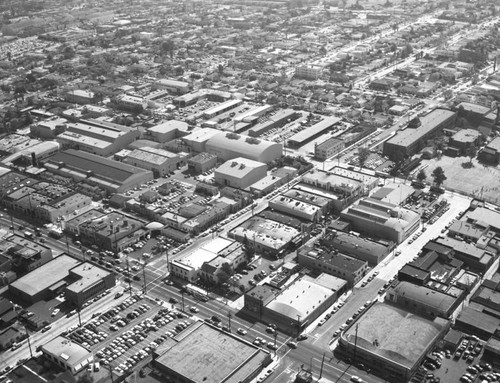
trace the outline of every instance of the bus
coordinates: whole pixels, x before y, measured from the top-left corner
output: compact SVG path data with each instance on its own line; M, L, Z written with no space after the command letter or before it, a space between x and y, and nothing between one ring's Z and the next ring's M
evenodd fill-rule
M62 237L63 235L62 230L58 228L54 227L55 228L51 228L48 234L52 237L58 239Z

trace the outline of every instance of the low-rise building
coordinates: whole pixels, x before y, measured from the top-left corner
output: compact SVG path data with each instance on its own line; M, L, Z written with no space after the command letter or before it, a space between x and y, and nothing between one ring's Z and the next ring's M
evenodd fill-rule
M369 270L368 262L351 257L341 253L336 250L331 251L327 251L321 248L313 248L309 246L305 246L297 251L298 259L298 263L303 266L313 270L323 272L346 280L351 287L358 283L368 272Z
M0 271L5 272L12 271L20 275L30 272L45 264L53 259L53 254L51 248L35 241L20 235L14 234L4 236L0 242L0 254L3 259L0 265Z
M188 159L187 164L188 162L188 169L196 174L200 174L205 172L215 167L217 163L217 156L213 154L202 152Z
M160 79L162 80L158 80L155 84L156 89L166 89L172 93L172 94L181 95L189 92L190 91L190 87L188 82L179 81L170 79Z
M485 147L480 151L478 155L478 159L486 163L497 165L500 161L500 137L495 137L492 141L485 145Z
M162 123L148 128L146 134L152 137L156 141L162 143L170 141L176 138L184 136L188 133L189 126L186 122L177 120L169 120Z
M367 234L373 237L383 238L397 243L401 243L420 227L420 217L418 213L409 210L390 203L384 202L368 197L361 200L356 204L342 211L341 218L348 221L356 231Z
M341 139L336 138L332 137L319 144L315 145L314 150L314 154L317 159L324 161L342 151L345 147L345 142Z
M313 204L309 203L283 195L280 195L269 201L269 208L307 221L317 222L320 218L322 216L322 212L321 208Z
M316 319L347 290L347 285L345 280L326 274L322 274L315 279L309 276L293 276L288 283L279 288L266 284L256 286L244 295L244 313L262 322L275 324L279 330L296 336Z
M81 371L93 362L93 355L89 350L75 342L72 342L61 336L57 336L41 346L40 350L45 357L59 367L71 372L74 375Z
M127 155L124 161L129 164L140 168L152 171L155 177L155 178L168 176L170 173L178 169L182 165L183 160L179 155L166 150L149 147L143 147L134 150Z
M229 186L241 189L245 189L256 182L263 178L267 175L267 165L261 162L260 162L240 157L226 161L223 165L215 169L214 178L216 183L222 186Z

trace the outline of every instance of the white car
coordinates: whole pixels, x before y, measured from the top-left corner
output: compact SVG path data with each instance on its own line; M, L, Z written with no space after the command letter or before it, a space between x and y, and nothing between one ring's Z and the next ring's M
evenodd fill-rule
M247 331L241 328L238 328L237 331L238 334L242 335L246 335L247 333Z
M193 306L191 306L190 309L190 311L194 313L198 313L199 311L199 309Z

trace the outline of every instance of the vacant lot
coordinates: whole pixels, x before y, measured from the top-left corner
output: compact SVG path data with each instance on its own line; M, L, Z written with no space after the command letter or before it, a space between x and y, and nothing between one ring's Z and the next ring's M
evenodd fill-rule
M499 190L500 192L500 168L489 166L485 166L473 159L473 167L468 169L463 168L461 164L469 161L469 157L463 157L453 158L444 156L440 159L424 160L421 165L428 165L425 169L427 176L427 181L432 182L431 174L436 167L441 166L447 178L443 185L448 189L462 192L475 197L483 198L488 201L494 203L500 203Z

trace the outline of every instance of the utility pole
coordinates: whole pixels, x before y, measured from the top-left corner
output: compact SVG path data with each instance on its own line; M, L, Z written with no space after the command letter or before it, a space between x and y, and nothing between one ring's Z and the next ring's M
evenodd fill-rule
M25 328L24 326L27 337L27 340L29 348L31 358L33 358L32 347L31 348L30 336L26 327Z
M300 314L297 314L297 338L300 334L300 330L301 328L300 324L301 316Z
M108 368L111 380L111 383L114 383L113 375L112 370L111 364L108 364L107 368L108 366Z
M146 294L147 292L146 278L145 269L147 264L146 264L145 260L144 260L142 272L143 272L143 293Z
M322 378L322 375L324 363L325 357L325 353L323 353L322 361L321 363L320 374L318 380Z
M276 356L277 353L277 335L278 335L276 330L275 329L273 336L274 334L274 350Z
M356 360L357 347L358 329L359 323L357 323L355 329L355 338L354 347L353 360L353 364L355 364Z
M131 279L130 276L129 259L128 253L126 258L127 276L128 280L129 292L130 296L132 296Z
M81 316L81 307L78 307L77 313L78 315L79 326L82 327Z
M231 332L231 320L232 316L231 311L228 311L227 318L228 316L228 324L229 332Z
M181 294L181 298L182 310L184 313L185 309L184 295L184 291L182 289Z

